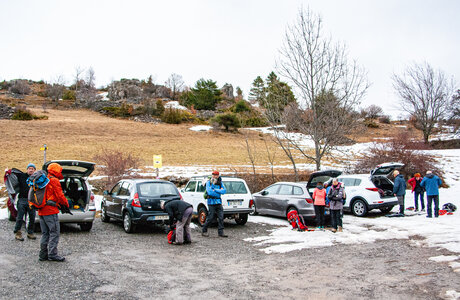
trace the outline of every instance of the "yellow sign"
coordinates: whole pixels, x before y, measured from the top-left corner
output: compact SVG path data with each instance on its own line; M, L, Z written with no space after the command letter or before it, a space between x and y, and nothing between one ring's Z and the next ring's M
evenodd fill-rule
M162 166L162 155L155 155L153 156L154 168L161 168Z
M43 147L39 149L42 151L47 150L49 148L47 147Z

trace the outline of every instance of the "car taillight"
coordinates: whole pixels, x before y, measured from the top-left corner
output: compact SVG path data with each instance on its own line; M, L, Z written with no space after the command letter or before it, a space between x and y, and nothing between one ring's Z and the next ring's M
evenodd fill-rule
M254 204L254 200L252 198L249 203L249 208L252 208Z
M380 190L377 188L365 188L370 191L378 192Z
M180 197L180 200L183 200L183 198L181 194L182 193L179 193Z
M135 207L141 207L141 204L139 200L139 196L138 193L135 193L134 197L132 201L131 205Z
M90 200L89 204L92 206L94 205L94 201L95 197L93 193L91 191Z
M314 203L313 202L313 199L309 198L306 198L306 202L310 204Z

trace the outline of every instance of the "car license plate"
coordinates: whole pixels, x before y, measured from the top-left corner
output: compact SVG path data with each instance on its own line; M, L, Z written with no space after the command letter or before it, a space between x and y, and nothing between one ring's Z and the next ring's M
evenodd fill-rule
M243 202L242 200L228 200L228 206L240 206L244 203Z
M168 220L169 218L169 216L165 215L163 216L152 216L147 219L149 220Z

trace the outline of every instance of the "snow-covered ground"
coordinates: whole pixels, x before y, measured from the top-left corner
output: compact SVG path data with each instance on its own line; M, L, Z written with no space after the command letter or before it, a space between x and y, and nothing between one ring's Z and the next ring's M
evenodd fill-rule
M194 126L190 128L189 129L189 130L196 131L208 131L212 129L212 126L206 125L196 125L198 126Z
M183 110L187 110L187 108L181 105L180 105L178 101L171 101L167 102L164 106L165 108L169 108Z

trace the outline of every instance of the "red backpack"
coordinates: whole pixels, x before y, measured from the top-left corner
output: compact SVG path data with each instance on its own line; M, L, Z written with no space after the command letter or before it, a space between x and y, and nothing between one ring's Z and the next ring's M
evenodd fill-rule
M291 225L293 229L297 229L299 231L314 231L308 228L305 224L304 220L302 216L299 216L298 212L295 210L293 210L289 212L288 211L287 218Z

